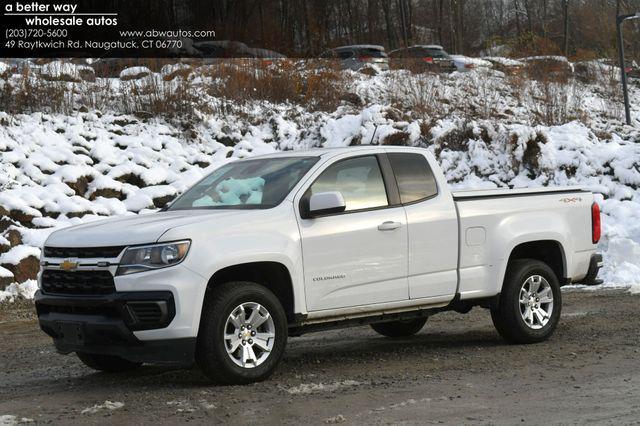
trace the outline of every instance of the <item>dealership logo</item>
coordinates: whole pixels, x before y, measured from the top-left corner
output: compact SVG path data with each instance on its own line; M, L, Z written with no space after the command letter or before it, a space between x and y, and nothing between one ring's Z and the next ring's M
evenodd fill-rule
M70 259L65 259L60 265L60 269L66 271L71 271L77 269L78 265L78 263L77 259L73 259L69 258Z

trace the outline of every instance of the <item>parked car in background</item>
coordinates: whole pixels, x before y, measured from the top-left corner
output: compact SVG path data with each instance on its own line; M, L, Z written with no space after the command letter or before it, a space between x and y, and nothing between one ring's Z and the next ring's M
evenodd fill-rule
M450 55L458 72L468 72L480 68L493 68L493 64L489 61L477 58L474 58L462 55Z
M341 65L343 69L349 69L357 71L367 67L372 67L381 71L385 71L389 70L389 59L383 46L375 45L353 45L349 46L343 46L332 49L325 52L320 55L320 59L337 59L341 61Z
M409 68L415 70L423 69L427 71L446 72L452 72L457 70L453 60L441 45L416 45L405 48L398 49L388 53L394 65L400 68Z

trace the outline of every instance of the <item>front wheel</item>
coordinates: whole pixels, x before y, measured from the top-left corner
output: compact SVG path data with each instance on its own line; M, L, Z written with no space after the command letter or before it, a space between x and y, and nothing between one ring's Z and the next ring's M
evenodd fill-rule
M560 318L562 303L559 281L554 272L547 264L536 260L528 259L517 259L508 266L499 303L491 311L492 320L499 333L510 343L536 343L548 339L556 329Z
M255 283L245 282L229 282L216 288L213 294L205 300L200 328L196 353L197 364L212 381L222 384L246 384L264 380L272 374L284 352L287 339L287 321L285 312L278 298L266 288Z
M428 318L416 318L418 319L404 320L372 324L371 326L373 330L382 335L387 337L396 338L409 337L416 334L422 329Z

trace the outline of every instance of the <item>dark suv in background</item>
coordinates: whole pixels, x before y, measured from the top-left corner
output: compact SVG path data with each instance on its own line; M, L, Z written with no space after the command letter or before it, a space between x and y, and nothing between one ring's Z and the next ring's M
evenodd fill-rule
M349 69L357 71L367 67L375 67L381 71L385 71L389 70L389 60L384 47L376 45L352 45L348 46L343 46L332 49L325 52L320 55L320 59L336 59L341 61L341 67L344 69Z
M416 45L405 48L395 50L389 53L392 63L395 68L409 68L415 71L451 72L456 71L456 67L454 61L442 47L438 45Z

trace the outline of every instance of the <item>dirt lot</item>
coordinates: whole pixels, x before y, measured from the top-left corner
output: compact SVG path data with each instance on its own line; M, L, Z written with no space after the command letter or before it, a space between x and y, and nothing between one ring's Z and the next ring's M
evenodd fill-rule
M532 346L509 346L502 341L492 327L488 312L477 308L466 316L448 313L432 317L423 331L413 338L392 340L381 337L365 327L309 335L291 339L284 359L276 374L268 382L242 387L213 387L195 370L177 370L150 366L126 375L111 375L92 372L72 356L60 356L54 352L48 338L39 331L28 302L0 307L0 415L12 415L40 422L72 424L102 423L119 424L149 424L185 422L208 423L216 422L273 424L278 423L457 423L638 423L640 419L640 298L620 291L586 292L564 292L564 308L560 328L549 342ZM103 406L105 401L118 402L112 409Z

